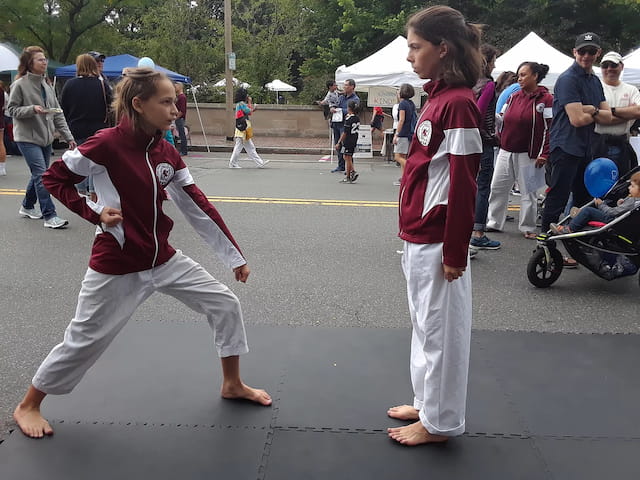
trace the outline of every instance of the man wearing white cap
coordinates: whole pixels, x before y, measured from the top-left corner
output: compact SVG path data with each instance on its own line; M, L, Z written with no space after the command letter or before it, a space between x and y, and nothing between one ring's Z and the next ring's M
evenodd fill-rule
M594 158L605 157L615 161L621 176L639 164L635 153L629 142L629 133L633 120L624 119L617 116L625 114L627 110L633 110L624 107L640 105L640 91L634 86L621 81L620 79L624 66L621 55L611 50L603 56L600 66L602 73L602 80L605 97L614 117L611 125L596 124L595 129L595 134L592 145L592 153Z

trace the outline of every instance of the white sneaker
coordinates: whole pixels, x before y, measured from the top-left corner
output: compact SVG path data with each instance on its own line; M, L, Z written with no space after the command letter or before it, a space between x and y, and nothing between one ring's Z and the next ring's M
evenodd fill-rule
M44 221L44 227L48 228L57 229L64 228L69 223L68 221L56 216L54 216L49 219Z
M0 163L0 176L6 176L6 169L4 161L3 163Z
M240 165L236 164L231 164L230 162L229 167L230 168L235 168L237 169L242 168Z
M38 219L42 218L42 214L39 208L40 207L34 206L34 207L30 209L26 209L25 207L21 206L19 210L19 215L33 219Z
M264 168L270 161L271 160L267 159L262 161L264 162L260 165L259 164L259 168Z

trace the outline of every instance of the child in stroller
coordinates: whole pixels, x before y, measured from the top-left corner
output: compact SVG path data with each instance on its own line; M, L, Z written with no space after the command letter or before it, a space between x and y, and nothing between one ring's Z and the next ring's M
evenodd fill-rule
M595 198L593 202L596 207L588 206L582 207L575 215L568 225L560 225L553 223L550 226L552 231L557 234L566 234L582 230L592 221L608 223L618 216L624 213L632 210L640 206L640 172L636 172L631 176L628 189L629 193L628 197L618 199L616 207L610 206L600 198Z
M537 238L537 247L528 263L527 274L529 281L535 286L541 288L548 287L558 279L563 269L563 257L556 245L557 241L561 242L567 251L576 261L604 279L610 280L636 274L640 266L640 167L636 167L618 180L602 199L602 203L608 205L618 216L599 216L604 221L594 221L588 216L606 214L604 209L590 207L591 203L582 208L575 218L568 216L553 226L550 232L540 234ZM615 209L620 199L624 199L618 207L624 206L624 212Z

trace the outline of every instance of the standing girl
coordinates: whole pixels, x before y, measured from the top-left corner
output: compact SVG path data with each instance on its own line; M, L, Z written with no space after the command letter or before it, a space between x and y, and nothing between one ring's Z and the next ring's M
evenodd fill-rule
M264 167L270 160L264 161L258 154L252 140L252 126L249 117L255 109L251 99L246 89L241 88L237 90L234 101L237 103L235 112L236 123L236 127L234 135L235 143L233 151L229 163L229 168L242 168L238 162L238 158L243 148L246 150L247 154L257 165L260 168Z
M125 69L124 79L119 83L114 104L118 126L100 131L72 152L65 153L61 161L55 162L43 177L46 187L71 210L98 226L89 266L82 283L75 314L65 333L63 342L54 348L38 369L24 398L14 412L14 417L22 431L32 438L53 433L40 411L40 404L47 394L65 394L72 390L112 341L141 303L157 290L176 298L206 317L215 334L216 347L222 363L223 380L221 395L225 398L244 398L266 406L272 403L266 391L250 388L241 381L239 373L239 355L248 351L240 304L230 289L216 280L197 263L169 245L168 240L173 221L161 210L166 188L170 193L172 200L196 230L214 250L226 266L233 269L237 281L247 282L249 268L238 246L219 214L196 185L179 153L163 139L164 132L177 117L174 86L164 74L148 68ZM99 204L78 196L74 185L92 173Z
M549 69L547 65L531 62L523 62L518 69L518 82L521 89L509 97L505 106L501 136L501 147L497 156L490 192L488 212L487 227L499 231L503 230L507 212L509 191L516 180L522 193L519 219L519 229L527 239L535 239L537 208L537 189L544 187L544 166L549 155L549 129L551 124L553 97L544 86L538 84L544 79Z
M404 241L402 264L406 279L409 308L413 329L412 334L410 368L414 397L413 404L394 407L387 412L392 418L415 421L407 426L387 429L389 436L403 445L443 442L464 432L472 312L471 307L471 276L466 270L468 261L468 241L473 227L476 180L482 149L480 133L480 114L471 89L481 74L480 31L476 25L469 24L457 10L444 6L433 6L416 13L408 22L409 61L420 78L432 80L424 86L429 102L423 107L409 151L400 189L399 235Z
M65 227L69 222L57 216L55 206L42 181L42 175L49 166L55 129L60 132L68 143L70 149L74 149L76 145L65 119L53 89L46 81L47 59L42 48L37 46L24 48L18 67L18 78L12 85L8 108L9 113L13 118L14 138L31 172L31 177L26 189L26 193L19 211L21 216L33 219L44 218L44 227L56 229ZM35 205L39 203L40 209Z

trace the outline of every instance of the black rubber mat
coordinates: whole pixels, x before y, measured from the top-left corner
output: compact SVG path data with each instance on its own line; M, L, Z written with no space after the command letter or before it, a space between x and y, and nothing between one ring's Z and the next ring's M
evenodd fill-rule
M408 366L410 331L394 329L248 327L251 352L241 360L244 381L268 389L275 400L272 408L219 399L221 372L206 322L130 322L73 393L62 397L49 396L43 405L43 414L52 421L56 434L51 438L32 440L15 431L0 445L0 477L4 480L45 478L70 480L128 478L164 478L321 479L457 478L581 479L636 478L640 468L640 411L637 407L640 389L637 367L640 362L640 335L578 335L473 331L466 434L444 445L409 448L397 445L386 437L386 427L403 423L385 417L388 406L412 402Z

